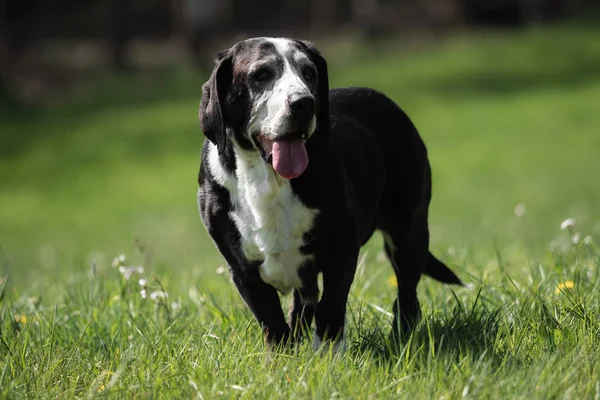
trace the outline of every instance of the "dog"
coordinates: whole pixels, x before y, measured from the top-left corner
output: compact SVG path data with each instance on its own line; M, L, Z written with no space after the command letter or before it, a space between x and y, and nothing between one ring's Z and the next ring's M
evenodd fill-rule
M382 232L387 256L393 266L398 281L392 332L394 337L413 329L420 318L420 309L416 289L423 273L444 283L463 285L458 277L429 252L428 209L431 197L431 172L425 145L410 119L392 100L376 90L356 87L329 90L327 62L310 42L284 38L252 38L240 42L218 54L212 74L202 88L199 117L204 137L199 175L198 205L202 221L214 243L226 261L232 280L261 327L268 347L300 341L315 320L313 343L315 349L328 342L335 350L343 348L347 300L355 272L360 249L377 229ZM279 295L292 293L294 298L286 321ZM322 276L322 295L317 282L319 272Z

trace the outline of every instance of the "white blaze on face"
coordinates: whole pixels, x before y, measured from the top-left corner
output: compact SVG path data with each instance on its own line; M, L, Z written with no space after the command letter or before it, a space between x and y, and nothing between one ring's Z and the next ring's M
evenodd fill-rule
M267 41L273 44L279 56L283 61L283 70L281 75L278 74L272 87L262 92L251 95L253 106L249 126L250 134L260 133L274 138L278 135L287 133L286 131L288 122L289 110L287 99L293 94L298 95L312 95L309 88L302 78L301 72L296 66L308 61L308 57L294 47L289 39L279 38L268 38ZM308 135L312 134L316 126L316 117L313 117L309 127Z

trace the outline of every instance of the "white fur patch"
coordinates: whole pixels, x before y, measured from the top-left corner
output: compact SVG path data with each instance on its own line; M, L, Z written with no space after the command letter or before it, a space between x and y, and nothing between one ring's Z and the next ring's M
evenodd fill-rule
M211 172L213 177L217 183L225 188L229 191L232 196L237 192L237 188L235 182L235 177L228 173L226 171L221 165L219 158L217 147L211 143L210 148L207 159L209 168Z
M302 288L302 283L297 270L310 258L300 252L300 247L304 245L303 235L312 228L317 211L306 207L292 191L289 180L282 178L265 162L257 151L240 150L238 146L234 146L236 157L236 176L229 174L221 167L215 146L211 145L209 152L209 168L217 181L229 190L232 204L234 208L230 215L240 233L242 250L248 260L265 260L259 267L261 279L274 287L283 294L287 294L294 288Z

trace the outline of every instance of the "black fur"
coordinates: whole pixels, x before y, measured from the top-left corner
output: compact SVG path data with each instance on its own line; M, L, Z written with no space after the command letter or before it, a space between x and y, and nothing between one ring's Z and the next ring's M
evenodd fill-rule
M228 264L234 283L260 324L269 343L279 343L291 337L297 338L315 319L317 335L334 340L342 336L348 295L353 280L360 248L378 228L392 239L395 252L386 243L385 250L393 265L398 281L397 299L394 305L394 332L411 331L420 316L420 309L416 294L416 288L422 274L427 274L443 282L461 284L460 280L443 264L429 253L428 208L431 197L431 173L425 146L412 122L398 106L383 94L371 89L361 88L329 89L326 61L315 48L302 41L296 41L299 48L307 54L318 69L318 85L315 95L317 102L317 130L307 142L306 147L310 162L304 174L290 181L293 191L306 206L319 210L313 229L305 235L304 253L313 255L313 261L302 267L299 274L305 287L294 291L293 304L286 322L276 289L260 280L257 263L248 263L240 249L240 235L229 215L231 205L228 191L217 183L206 168L209 142L205 141L199 178L199 202L201 215L207 229ZM222 164L231 171L236 169L230 134L239 142L248 116L247 91L244 85L243 71L236 71L238 64L260 48L257 42L248 41L238 44L222 56L208 82L204 85L201 109L201 120L206 137L218 146ZM323 293L318 303L317 273L323 273Z

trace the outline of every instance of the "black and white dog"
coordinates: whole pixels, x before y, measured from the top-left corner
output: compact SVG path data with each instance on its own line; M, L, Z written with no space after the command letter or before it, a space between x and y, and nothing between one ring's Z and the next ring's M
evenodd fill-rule
M299 339L315 318L314 344L318 347L326 339L338 348L343 338L348 294L353 280L360 248L378 228L383 234L386 253L394 268L398 283L397 299L394 305L394 333L410 331L421 315L416 290L422 273L443 282L461 284L459 278L429 252L428 209L431 196L431 173L425 146L413 124L401 109L382 93L364 88L329 89L326 61L314 47L303 41L280 38L254 38L240 42L220 53L210 79L204 84L199 115L206 139L202 152L198 198L201 217L210 235L227 262L233 282L262 327L267 343L271 345ZM286 321L277 292L286 294L293 290L293 303ZM318 273L323 276L323 292L319 301Z

